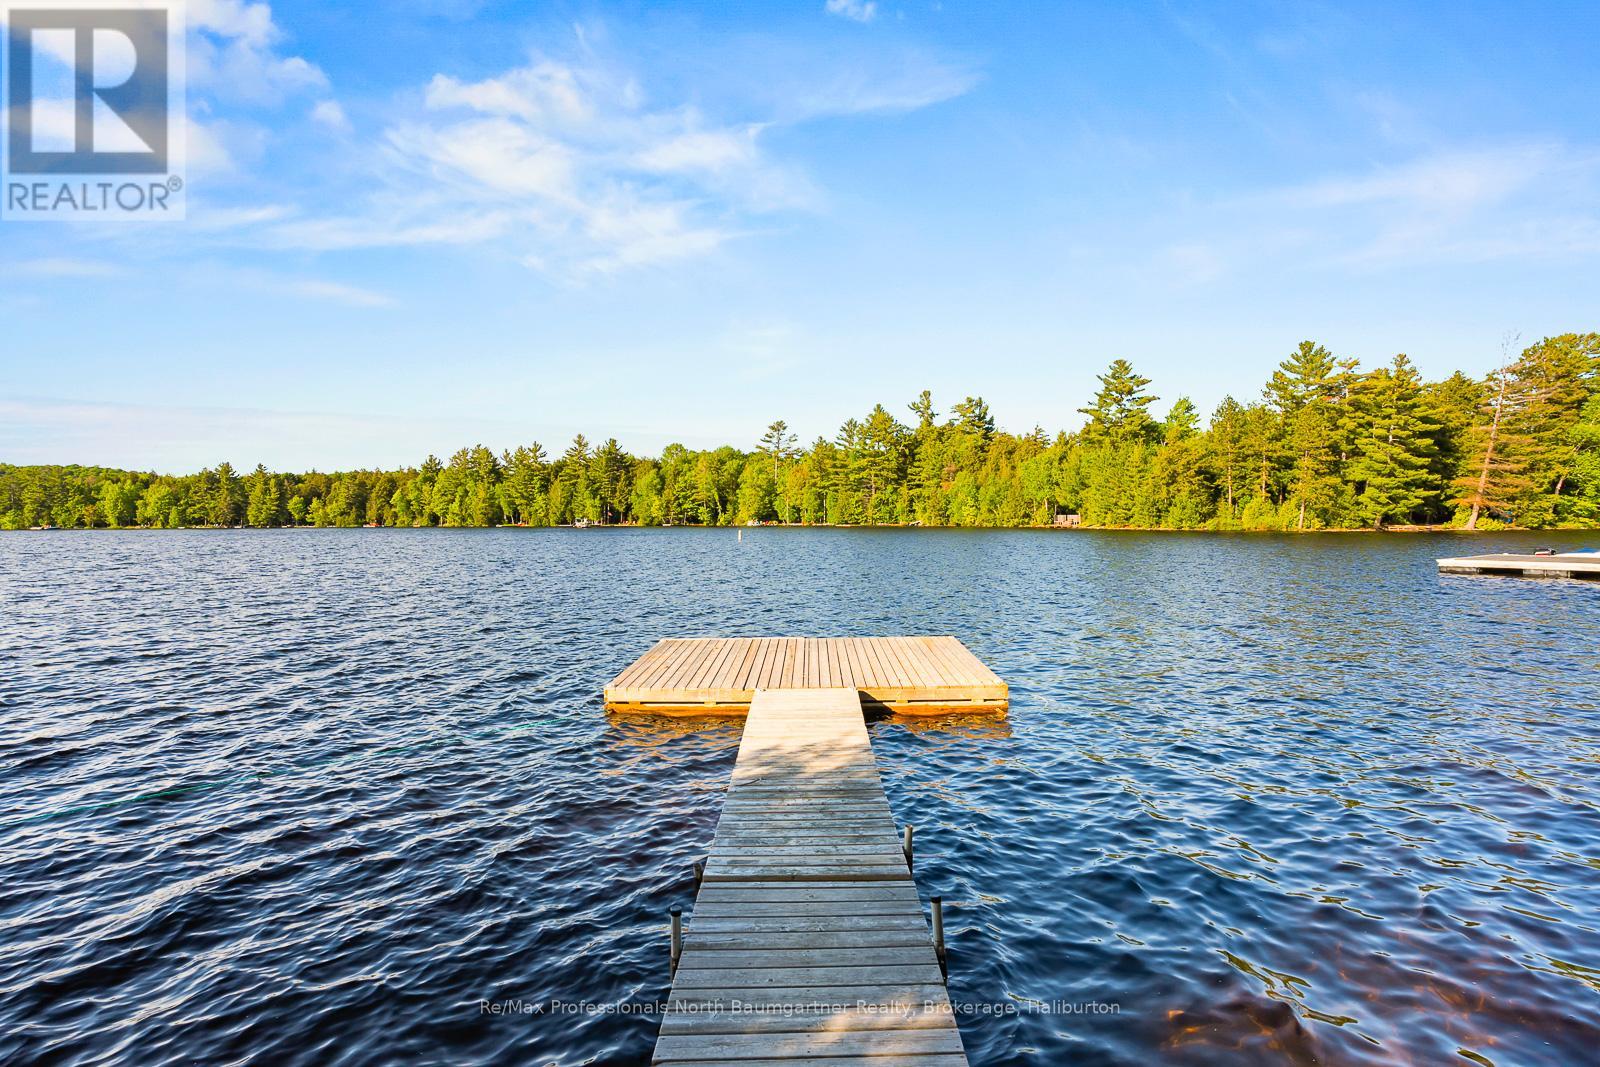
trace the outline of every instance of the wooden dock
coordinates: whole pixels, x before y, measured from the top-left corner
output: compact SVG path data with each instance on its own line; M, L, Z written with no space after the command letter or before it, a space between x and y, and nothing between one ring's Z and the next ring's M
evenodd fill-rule
M1459 574L1491 574L1536 577L1600 579L1600 553L1585 552L1579 553L1533 554L1500 553L1465 557L1441 558L1436 561L1440 572Z
M870 748L859 688L844 682L848 652L835 659L820 641L797 648L786 640L706 642L721 657L737 660L739 676L782 680L825 679L836 684L784 689L758 688L749 698L743 737L679 960L652 1063L691 1067L726 1067L733 1062L764 1067L964 1067L967 1063L942 978L941 968ZM681 666L676 655L666 659L666 677L688 677L698 695L707 679L727 678L725 668ZM626 693L663 694L647 675ZM759 650L784 652L781 669Z
M948 635L858 638L669 638L661 641L604 687L605 705L612 710L682 715L745 715L757 691L784 689L848 689L857 692L866 705L884 707L903 714L1000 713L1008 708L1008 687L958 640Z

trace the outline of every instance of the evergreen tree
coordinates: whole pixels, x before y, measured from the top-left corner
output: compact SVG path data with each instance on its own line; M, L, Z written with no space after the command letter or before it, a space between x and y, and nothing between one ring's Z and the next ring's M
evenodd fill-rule
M1222 491L1222 502L1230 519L1233 515L1237 493L1245 469L1249 464L1247 433L1247 415L1244 407L1231 396L1226 396L1212 415L1208 442L1212 462L1218 473Z
M794 446L797 440L796 435L790 433L787 423L781 419L771 423L759 443L759 451L770 459L772 483L775 487L781 475L780 465L791 458L796 454Z
M1300 343L1295 352L1279 364L1265 388L1265 398L1281 417L1280 432L1291 459L1287 486L1295 511L1295 528L1301 530L1324 523L1337 496L1341 430L1338 410L1329 403L1336 394L1334 374L1337 362L1325 347L1308 340Z
M1363 377L1350 397L1361 427L1355 439L1356 454L1351 465L1351 476L1362 484L1357 505L1362 518L1378 529L1391 520L1408 520L1428 498L1433 483L1429 468L1437 448L1432 435L1439 425L1431 420L1425 403L1420 378L1405 354L1397 355L1390 366Z
M1572 429L1579 422L1581 410L1600 372L1600 334L1567 334L1545 339L1525 349L1511 369L1515 394L1514 419L1516 431L1527 444L1523 456L1527 481L1518 506L1522 521L1549 522L1559 513L1576 456L1572 442Z
M1475 530L1484 512L1497 513L1510 519L1517 498L1530 482L1525 475L1523 457L1529 442L1515 430L1517 395L1512 388L1514 380L1511 365L1503 365L1491 373L1485 384L1479 422L1469 432L1467 450L1472 466L1457 479L1456 504L1467 512L1464 529Z
M1112 362L1106 373L1098 376L1101 385L1092 407L1079 409L1079 413L1089 415L1089 423L1084 430L1085 441L1120 444L1153 439L1157 425L1147 410L1157 398L1143 392L1151 380L1136 374L1128 360L1118 358Z
M992 439L996 431L996 424L985 401L980 397L967 397L953 408L954 424L963 432L977 436L986 444Z

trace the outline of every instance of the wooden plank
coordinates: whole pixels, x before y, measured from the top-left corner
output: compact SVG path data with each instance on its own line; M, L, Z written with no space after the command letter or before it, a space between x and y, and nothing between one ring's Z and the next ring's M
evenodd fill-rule
M746 1060L761 1057L776 1059L809 1059L820 1056L921 1056L935 1053L954 1055L962 1052L959 1036L953 1028L939 1027L930 1029L882 1030L830 1033L825 1032L698 1035L668 1035L663 1037L656 1050L657 1063L700 1060Z
M887 911L881 914L864 913L857 908L831 914L817 913L798 915L785 913L769 914L714 914L708 911L695 916L689 932L753 932L798 933L812 931L875 930L892 929L915 930L927 935L927 925L919 910L916 914L906 911Z
M651 687L667 690L684 689L689 688L691 672L697 672L706 660L716 652L716 645L710 641L685 642L685 654L675 658L670 670L662 675Z
M778 988L848 986L939 984L944 979L930 949L922 964L869 964L845 967L808 966L743 968L699 967L686 955L679 967L673 985L675 993L696 990L757 990Z
M858 1010L827 1012L819 1010L764 1014L736 1011L709 1011L697 1013L671 1013L662 1021L662 1034L797 1033L821 1031L831 1033L879 1030L946 1029L955 1026L952 1016L916 1004L899 1008L885 1007L880 1011Z
M731 1062L737 1062L747 1067L795 1067L798 1063L806 1067L968 1067L964 1055L913 1055L874 1056L869 1059L855 1056L839 1057L832 1056L809 1058L798 1061L792 1058L772 1058L728 1060L672 1060L673 1067L726 1067Z
M880 928L862 927L836 931L820 930L793 931L745 930L699 930L685 937L685 951L707 951L786 948L804 949L815 948L842 948L857 952L878 947L925 946L929 943L929 935L924 927L895 927L885 926Z
M729 1000L736 1000L755 1009L822 1004L856 1006L856 1002L895 1007L906 1005L948 1003L948 996L942 982L911 985L866 984L839 986L745 987L721 990L696 988L673 992L668 1001L668 1011L680 1006L702 1006L726 1008Z
M714 683L724 664L733 653L738 643L735 639L713 639L715 652L705 660L700 671L689 680L685 688L692 690L698 690L718 688Z
M658 652L666 643L666 639L662 639L649 649L614 679L611 685L619 688L627 686L632 679L636 678L647 665L651 663Z
M664 639L640 661L644 668L639 675L629 680L628 686L647 688L655 685L659 679L663 677L669 665L681 656L691 654L694 646L690 643L671 639ZM613 682L614 687L620 682Z
M839 902L892 901L904 903L920 909L919 899L915 891L906 886L895 885L879 886L842 883L819 886L814 884L798 888L787 883L753 884L747 883L739 886L704 886L697 898L697 904L719 902L734 903L759 901L766 902L808 902L835 901Z

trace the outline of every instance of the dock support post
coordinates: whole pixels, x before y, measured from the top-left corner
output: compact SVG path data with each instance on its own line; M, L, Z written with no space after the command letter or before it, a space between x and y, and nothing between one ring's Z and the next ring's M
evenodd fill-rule
M934 946L942 974L948 977L944 931L942 901L942 896L935 895L930 897Z
M704 861L697 860L692 865L695 884L697 891L701 886L703 882L705 867Z
M673 905L670 910L671 922L670 955L669 961L670 967L669 976L674 976L682 954L682 909L680 905Z
M908 824L904 827L902 848L908 867L911 866L913 858L913 847L914 825Z

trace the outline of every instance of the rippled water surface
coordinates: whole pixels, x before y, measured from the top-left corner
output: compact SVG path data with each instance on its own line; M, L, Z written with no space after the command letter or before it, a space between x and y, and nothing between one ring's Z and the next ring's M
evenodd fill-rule
M1600 1037L1600 583L1437 576L1434 555L1583 542L1581 538L1286 537L766 529L747 531L359 531L51 533L0 536L0 1062L637 1064L648 1059L657 1020L630 1013L484 1015L481 1001L646 1006L666 993L665 909L693 898L690 864L708 846L739 737L738 723L608 717L598 696L605 681L664 635L954 633L1012 685L1008 719L870 724L895 816L918 824L918 884L948 901L952 997L973 1064L1595 1063Z

